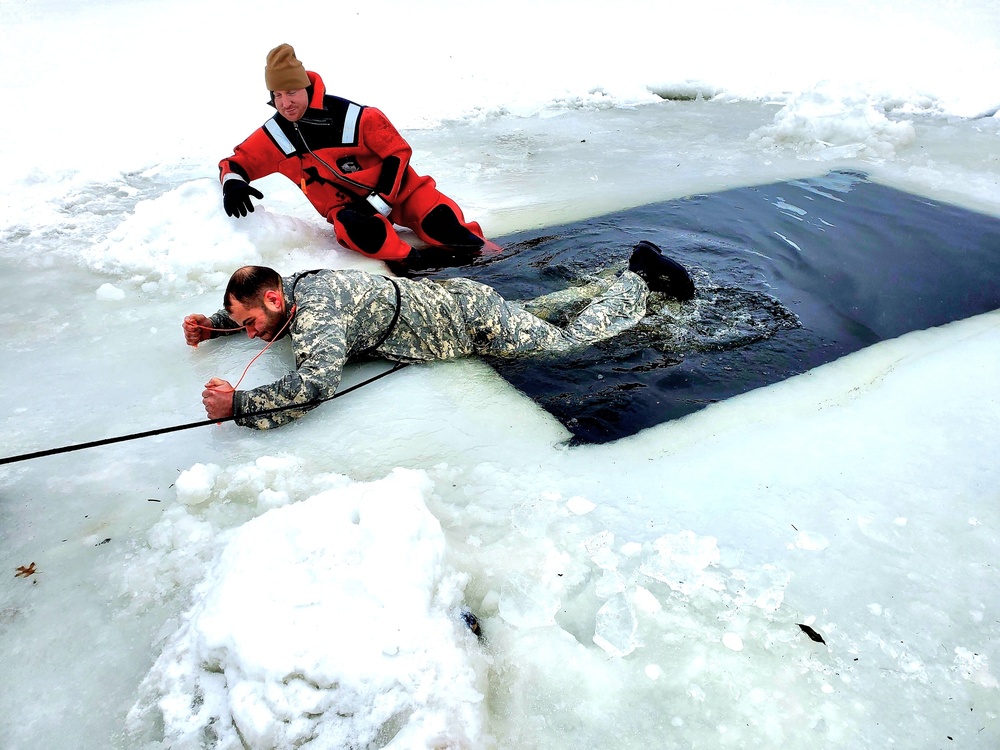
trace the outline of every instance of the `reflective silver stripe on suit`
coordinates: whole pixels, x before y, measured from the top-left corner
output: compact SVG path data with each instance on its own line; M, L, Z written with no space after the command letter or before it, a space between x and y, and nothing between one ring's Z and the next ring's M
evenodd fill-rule
M263 127L269 134L286 156L291 156L295 154L296 150L289 139L281 129L276 120L272 118Z
M362 109L362 107L352 102L349 106L344 119L344 127L342 135L342 142L346 144L355 142L356 138L357 123Z

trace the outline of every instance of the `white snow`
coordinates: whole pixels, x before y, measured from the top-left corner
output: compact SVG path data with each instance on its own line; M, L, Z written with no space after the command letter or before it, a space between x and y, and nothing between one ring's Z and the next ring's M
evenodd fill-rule
M478 744L485 727L482 687L477 681L475 650L466 648L476 638L460 624L460 599L467 577L444 564L446 542L437 519L428 512L423 496L434 488L422 471L398 470L383 480L327 490L302 501L271 509L227 534L212 570L195 590L195 603L181 615L181 626L168 640L140 690L140 698L127 719L132 732L140 735L162 715L166 741L171 748L199 742L208 727L221 746L296 747L307 741L331 747L376 743L389 747L406 747L439 736L451 743Z
M1000 743L1000 468L1000 312L883 342L795 378L605 446L568 447L561 425L476 360L407 368L268 434L217 425L0 466L0 556L8 572L0 589L0 746L5 748L304 747L997 747ZM334 92L381 108L410 138L418 171L431 174L493 237L659 200L851 168L900 189L1000 217L1000 11L995 0L842 3L714 0L681 6L651 0L339 4L304 2L282 10L263 2L13 0L0 4L0 88L9 107L0 127L0 271L3 275L4 456L201 420L200 388L211 376L237 377L259 348L247 339L184 347L179 323L187 312L213 312L234 266L261 261L285 271L319 267L385 269L341 248L295 187L277 176L259 182L265 197L254 214L237 222L222 212L215 164L269 115L261 73L267 49L288 41ZM281 343L250 368L245 387L276 379L292 364ZM482 641L462 625L464 608L479 616ZM366 365L348 372L346 386L379 371ZM809 625L826 643L812 642L798 626Z

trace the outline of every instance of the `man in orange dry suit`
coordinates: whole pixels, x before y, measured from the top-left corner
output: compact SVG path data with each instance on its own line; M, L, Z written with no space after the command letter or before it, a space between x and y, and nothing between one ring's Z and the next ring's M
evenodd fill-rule
M278 171L300 186L309 201L334 227L337 240L344 246L385 262L402 261L404 269L468 263L484 246L484 235L478 223L466 221L457 203L438 191L432 177L418 175L409 164L412 149L380 110L327 94L321 76L304 68L289 44L281 44L268 53L264 78L277 113L219 163L224 207L229 216L242 217L255 210L250 196L261 199L263 194L248 183ZM393 223L410 228L430 248L414 250L397 235Z

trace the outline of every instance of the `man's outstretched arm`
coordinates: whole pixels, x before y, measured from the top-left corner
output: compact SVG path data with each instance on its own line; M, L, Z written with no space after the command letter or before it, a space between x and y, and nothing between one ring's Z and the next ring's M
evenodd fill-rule
M200 314L190 314L183 319L182 326L186 343L191 346L196 347L203 341L214 338L218 335L230 335L240 331L244 328L234 321L223 309L210 317Z

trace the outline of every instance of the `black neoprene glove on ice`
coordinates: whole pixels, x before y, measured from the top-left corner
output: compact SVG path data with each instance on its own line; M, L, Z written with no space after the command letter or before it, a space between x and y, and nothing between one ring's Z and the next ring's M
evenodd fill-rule
M223 184L223 202L226 213L232 217L245 217L248 213L254 211L254 206L250 199L250 195L262 200L264 194L241 179L228 179Z

